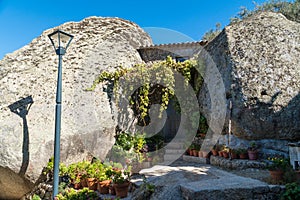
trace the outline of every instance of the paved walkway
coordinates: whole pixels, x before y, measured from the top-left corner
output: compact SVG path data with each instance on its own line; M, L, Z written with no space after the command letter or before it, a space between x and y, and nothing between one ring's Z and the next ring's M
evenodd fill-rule
M184 199L189 199L193 200L200 199L218 200L253 199L278 199L279 195L283 188L281 186L273 185L269 185L266 183L255 179L243 177L230 173L207 164L191 163L181 161L177 161L170 166L162 166L158 165L148 169L143 169L140 173L145 175L150 183L155 185L156 189L154 194L152 194L151 199L177 200ZM139 191L140 197L135 195L127 199L143 199L141 196L142 191ZM137 178L132 180L138 185L142 184L142 180Z

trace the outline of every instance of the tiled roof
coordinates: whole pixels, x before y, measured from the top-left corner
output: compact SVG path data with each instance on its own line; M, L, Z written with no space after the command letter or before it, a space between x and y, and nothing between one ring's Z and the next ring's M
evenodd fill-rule
M204 41L200 40L202 41L190 42L176 43L162 44L158 44L146 46L143 46L138 49L142 49L155 48L159 48L176 47L188 47L201 45L202 46L206 45L208 42L209 41Z

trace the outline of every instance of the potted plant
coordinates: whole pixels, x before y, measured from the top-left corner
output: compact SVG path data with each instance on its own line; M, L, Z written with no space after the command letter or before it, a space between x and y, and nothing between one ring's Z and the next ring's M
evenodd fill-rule
M87 178L86 176L87 185L90 190L95 190L93 191L97 190L97 179L96 179L97 177L98 169L102 167L99 165L103 165L99 162L94 162L96 163L93 163L89 165L88 164L87 171Z
M130 184L130 176L131 170L130 168L126 170L112 170L114 169L108 170L106 171L106 175L112 179L112 183L116 193L116 196L122 198L127 197L128 193L128 188Z
M230 158L233 159L237 159L238 157L238 150L234 149L230 149L229 154L230 152Z
M225 158L229 158L229 148L227 147L225 147L222 152L223 157Z
M108 194L109 192L109 187L111 183L111 181L110 177L107 176L106 172L107 170L111 170L112 169L111 166L102 166L98 169L97 176L97 190L102 194Z
M192 151L193 152L193 156L198 157L199 155L200 146L195 144L194 143L194 147Z
M277 182L283 180L283 176L284 172L287 168L289 165L289 160L285 158L281 157L271 157L273 158L268 158L269 162L267 165L268 170L269 168L270 175L273 180Z
M248 158L248 154L247 150L243 148L239 148L238 150L239 158L242 159L247 159Z
M71 183L75 189L80 189L81 187L80 180L81 182L81 175L78 168L77 163L74 163L68 166L68 173L70 177L71 181Z
M219 146L216 144L211 150L213 156L218 156Z
M254 141L252 141L251 143L250 141L250 146L248 148L248 156L250 160L257 160L258 156L258 147Z

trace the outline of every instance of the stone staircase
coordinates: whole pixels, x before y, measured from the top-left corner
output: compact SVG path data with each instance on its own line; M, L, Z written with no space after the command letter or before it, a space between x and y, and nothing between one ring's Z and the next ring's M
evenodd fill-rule
M176 142L168 143L168 145L166 149L165 148L164 161L166 163L172 163L180 158L182 158L181 157L185 151L185 149L184 142L182 142L178 141L180 142Z

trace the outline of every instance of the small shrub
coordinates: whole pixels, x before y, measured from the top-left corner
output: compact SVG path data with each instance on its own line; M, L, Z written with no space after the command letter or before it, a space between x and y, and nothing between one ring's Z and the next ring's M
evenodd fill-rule
M296 200L300 199L300 185L298 183L294 182L292 183L290 183L286 184L286 189L284 193L282 194L280 199L283 200Z

